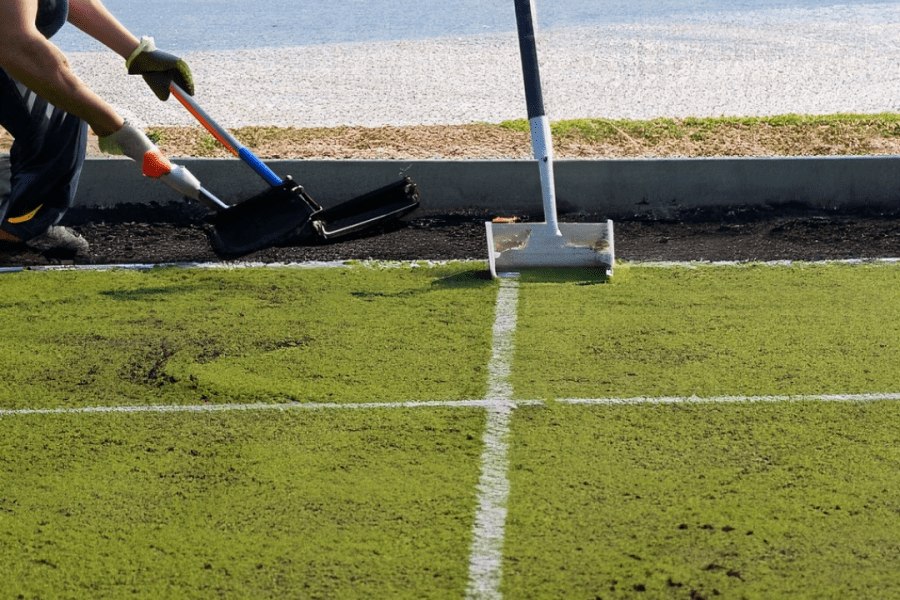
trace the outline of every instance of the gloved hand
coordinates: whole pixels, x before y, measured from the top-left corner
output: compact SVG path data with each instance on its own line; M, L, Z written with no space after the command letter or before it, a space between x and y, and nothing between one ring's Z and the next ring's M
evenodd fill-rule
M124 126L117 132L99 139L99 147L104 153L127 156L139 164L144 175L159 180L181 194L196 200L200 199L201 184L187 169L181 166L172 164L164 154L147 137L144 133L126 121Z
M180 58L156 49L153 37L143 36L140 44L126 61L126 65L129 74L140 74L160 100L166 101L170 96L169 86L172 81L176 83L190 95L194 95L194 84L191 72L185 61Z

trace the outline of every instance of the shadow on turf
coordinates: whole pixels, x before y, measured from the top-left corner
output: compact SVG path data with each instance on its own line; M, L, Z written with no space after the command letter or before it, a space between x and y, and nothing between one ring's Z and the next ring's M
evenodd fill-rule
M490 271L486 270L474 270L466 271L435 280L431 285L436 288L444 289L451 288L477 288L492 285L493 283Z
M522 269L518 276L519 282L532 283L571 283L582 286L602 284L610 280L604 269L586 268L555 268L553 269ZM496 283L488 269L465 271L435 280L431 285L433 289L471 289L495 285ZM351 292L353 296L363 299L404 297L424 293L428 290L405 290L397 292L389 293L365 291L361 292Z
M531 269L521 269L517 277L520 282L531 283L573 283L581 285L594 285L608 282L611 278L606 273L605 269L591 268L533 268ZM464 272L436 280L431 285L441 287L478 287L491 284L493 279L489 270L474 270Z
M376 298L394 298L415 296L439 289L469 289L493 285L490 272L486 270L474 270L455 274L441 278L431 283L431 289L413 289L387 293L383 292L363 291L351 292L352 296L365 300L370 300Z
M572 283L580 285L593 285L607 283L611 279L606 273L605 268L565 268L556 267L552 268L536 268L520 269L518 280L523 283Z
M198 291L203 286L189 285L176 285L178 286L147 288L142 288L134 290L122 290L100 291L100 295L109 297L116 300L128 301L143 300L150 297Z

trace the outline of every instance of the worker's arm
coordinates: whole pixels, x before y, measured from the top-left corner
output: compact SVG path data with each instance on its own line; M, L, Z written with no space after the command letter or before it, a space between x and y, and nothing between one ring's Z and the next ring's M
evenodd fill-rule
M35 24L39 0L0 0L0 30L3 34L0 38L0 66L16 79L43 98L63 110L82 118L100 136L108 135L122 128L124 121L113 109L74 74L64 54L38 31Z
M157 178L179 192L194 198L199 198L200 184L185 168L173 165L141 131L130 125L74 74L64 54L38 31L35 25L38 0L0 0L0 29L4 34L0 39L0 66L21 83L57 107L86 121L100 138L101 149L114 154L123 154L138 162L146 176ZM139 41L128 33L99 3L91 0L71 0L77 14L69 20L126 58L138 51ZM107 26L111 29L103 33L103 26Z

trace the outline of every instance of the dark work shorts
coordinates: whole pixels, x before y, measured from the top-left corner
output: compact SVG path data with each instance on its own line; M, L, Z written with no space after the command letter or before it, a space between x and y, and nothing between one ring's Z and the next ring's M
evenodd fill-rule
M14 141L8 159L8 169L0 163L0 177L9 180L0 182L0 230L21 240L26 241L42 234L48 227L57 223L73 203L84 160L87 136L87 126L82 120L55 107L14 79L0 67L0 125L12 134ZM49 38L64 24L68 10L67 0L40 0L37 24L40 31Z

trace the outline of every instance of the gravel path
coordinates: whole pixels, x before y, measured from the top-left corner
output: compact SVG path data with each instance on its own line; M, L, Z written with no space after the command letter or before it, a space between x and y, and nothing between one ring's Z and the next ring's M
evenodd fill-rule
M548 115L552 120L587 117L629 118L853 112L867 113L900 111L900 5L884 4L869 9L857 7L844 16L834 9L807 12L791 21L756 20L751 12L730 22L692 22L626 25L547 31L539 35L539 53ZM305 127L455 124L502 121L526 116L516 35L512 33L440 39L193 53L185 55L197 79L197 100L224 126L271 125ZM71 53L70 60L82 79L125 114L142 125L190 125L193 119L174 102L159 103L139 78L125 76L121 59L111 53Z

